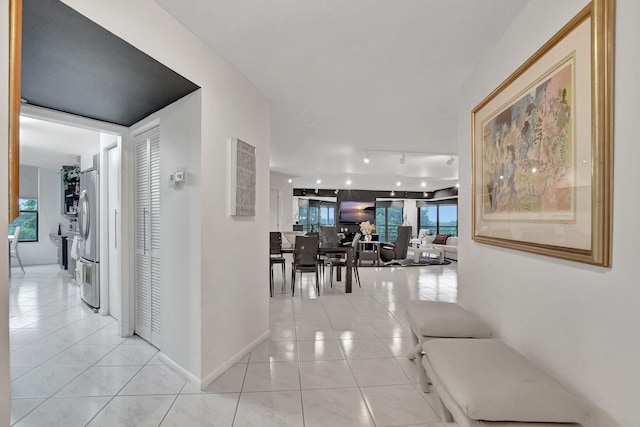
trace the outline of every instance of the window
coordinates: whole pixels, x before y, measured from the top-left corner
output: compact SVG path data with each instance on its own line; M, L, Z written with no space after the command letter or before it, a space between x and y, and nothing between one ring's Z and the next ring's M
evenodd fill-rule
M303 231L308 232L319 231L321 225L335 225L335 220L336 204L332 202L328 202L313 200L309 200L307 205L304 203L300 203L298 211L299 219L299 224L303 225Z
M429 234L444 234L453 236L457 236L457 200L446 200L438 202L427 202L421 206L418 206L418 215L419 229L425 229L429 230Z
M9 227L8 232L11 236L14 233L17 226L22 227L18 241L23 242L38 242L38 199L19 199L19 215Z
M403 221L403 208L394 206L385 206L380 204L376 204L376 232L379 236L379 241L389 242L393 242L397 239L398 231L398 227L402 225Z

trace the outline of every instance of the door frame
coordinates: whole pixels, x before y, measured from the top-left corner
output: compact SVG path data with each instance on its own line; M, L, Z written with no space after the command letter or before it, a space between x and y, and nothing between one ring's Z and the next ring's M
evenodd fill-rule
M126 218L129 214L131 206L126 203L127 199L125 195L130 191L127 187L127 183L132 182L126 179L132 179L127 175L125 165L128 157L127 148L130 144L131 137L129 128L122 126L35 106L29 105L22 105L20 114L23 116L113 135L119 137L119 142L100 148L100 168L104 173L107 163L105 157L107 148L116 145L120 145L120 160L121 164L119 189L121 201L120 205L122 217ZM127 278L133 273L133 267L129 265L130 251L128 247L129 242L122 238L120 256L120 279L122 302L122 313L118 330L119 334L124 337L132 335L133 329L129 312L124 309L130 305ZM107 205L106 179L100 179L100 195L101 217L105 219L104 210ZM100 314L108 315L108 286L101 286L101 302L105 302L105 308L101 303ZM105 256L104 265L101 259L101 283L106 285L107 281L108 258ZM124 238L133 228L128 226L127 221L120 221L118 234ZM100 232L101 250L104 254L108 244L108 240L105 236L103 225L104 221L101 221Z

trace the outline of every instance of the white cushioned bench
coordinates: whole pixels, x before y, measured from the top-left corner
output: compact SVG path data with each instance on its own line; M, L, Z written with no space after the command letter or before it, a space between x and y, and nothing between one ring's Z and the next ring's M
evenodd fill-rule
M414 300L408 302L406 306L406 314L412 333L414 348L408 358L413 359L422 354L423 350L422 345L425 341L436 338L490 338L492 333L489 326L479 318L455 303L436 301ZM423 392L429 392L428 379L419 357L416 360L421 385Z
M458 426L483 426L508 427L577 426L587 421L589 417L589 407L565 390L549 375L531 363L523 356L498 339L434 339L423 344L424 354L422 362L430 377L436 394L449 412L440 407L442 422L451 421L451 416Z

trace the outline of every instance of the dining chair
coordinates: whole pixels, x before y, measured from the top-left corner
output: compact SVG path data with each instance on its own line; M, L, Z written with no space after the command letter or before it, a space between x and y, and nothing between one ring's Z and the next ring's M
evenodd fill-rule
M321 225L320 227L321 247L336 247L340 246L340 240L335 226ZM324 273L325 264L330 266L330 271L333 272L333 265L337 263L338 264L344 263L345 259L342 254L332 254L328 256L322 256L322 273L323 279L326 284L326 277ZM330 282L332 287L332 279L331 277Z
M318 252L319 239L318 235L313 235L309 236L297 236L295 241L294 250L294 257L292 265L292 296L294 295L295 289L296 272L300 272L301 275L306 272L311 273L315 273L316 289L319 295L320 290L319 289Z
M362 234L359 232L355 234L355 235L350 245L353 250L353 256L352 260L353 264L352 266L354 273L355 277L359 287L361 288L361 284L359 276L357 257L358 242ZM330 258L330 285L332 288L333 278L333 266L340 268L347 265L346 258Z
M270 267L270 294L273 298L274 283L274 279L273 266L276 264L280 264L282 269L282 276L283 280L282 289L283 293L284 291L286 283L285 264L285 260L286 261L282 252L282 237L281 232L270 232L270 251L269 255Z
M19 237L21 230L21 226L16 226L14 233L13 238L10 242L10 258L16 258L18 261L21 269L24 274L25 272L20 256L18 246L19 241Z

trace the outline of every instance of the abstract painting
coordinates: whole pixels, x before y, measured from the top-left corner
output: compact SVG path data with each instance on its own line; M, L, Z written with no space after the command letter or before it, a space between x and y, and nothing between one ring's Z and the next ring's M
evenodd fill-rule
M232 139L231 144L231 170L230 201L231 215L236 216L255 216L256 196L256 148L249 144L239 139Z
M606 267L610 267L612 258L613 130L614 23L615 3L611 0L593 0L553 36L478 105L472 112L472 238L474 242L492 245Z
M484 219L504 213L522 213L518 219L559 220L573 220L575 215L574 192L575 181L574 134L573 126L574 94L573 79L574 61L573 57L547 74L542 81L527 89L526 93L483 124L482 152L483 156L483 184L488 196L483 207Z

